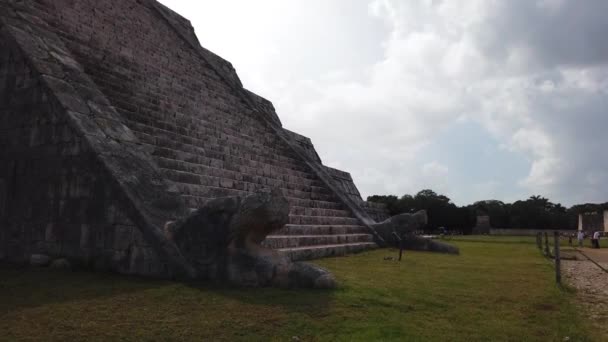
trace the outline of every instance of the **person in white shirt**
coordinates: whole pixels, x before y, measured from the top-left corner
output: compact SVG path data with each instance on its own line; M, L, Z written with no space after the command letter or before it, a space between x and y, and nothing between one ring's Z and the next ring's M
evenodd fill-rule
M595 231L593 235L593 247L596 248L600 248L599 243L600 236L600 232L599 231Z
M579 247L583 247L583 244L585 236L584 232L581 229L577 234L577 238Z

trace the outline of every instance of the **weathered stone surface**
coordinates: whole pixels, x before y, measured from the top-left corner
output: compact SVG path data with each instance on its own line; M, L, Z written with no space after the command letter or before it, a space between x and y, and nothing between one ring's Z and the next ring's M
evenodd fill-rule
M404 235L403 240L404 248L412 250L425 251L441 253L452 254L459 254L459 250L458 247L442 242L427 238L423 238L419 236L411 235Z
M404 248L414 250L428 251L452 254L459 254L459 250L457 247L441 242L430 239L424 238L414 235L414 233L421 230L428 223L428 217L426 211L422 210L412 214L402 214L394 216L382 222L373 225L377 232L388 242L394 246L398 241L395 234L399 236L403 241Z
M30 256L30 265L38 267L43 267L48 266L51 260L51 259L48 255L40 254L34 254Z
M428 217L426 211L422 210L412 214L405 213L394 216L374 225L374 227L379 234L382 235L385 240L393 244L396 240L393 234L394 231L399 237L408 234L412 234L423 229L428 222Z
M72 270L71 269L71 264L68 260L64 258L59 258L61 259L57 259L53 260L49 267L52 269L66 271Z
M604 210L602 213L598 212L588 212L582 213L578 215L578 230L589 232L601 231L608 232L608 210Z
M473 226L472 233L478 235L485 234L489 234L491 229L490 218L488 215L477 215L476 220L476 224L474 228Z
M236 285L257 287L262 286L271 286L285 288L311 288L324 289L335 288L337 284L334 277L329 271L314 265L303 262L293 262L285 255L274 250L267 249L263 251L258 250L258 255L251 255L248 251L238 250L232 250L227 260L227 269L226 280Z
M272 232L281 229L288 221L289 203L278 188L270 193L260 193L243 197L233 197L213 199L187 217L167 225L165 229L168 239L177 245L186 260L194 266L201 277L225 281L244 286L315 287L319 288L336 286L330 273L310 264L294 263L285 255L262 246L261 242Z
M0 16L3 23L1 35L2 53L9 57L6 65L8 82L0 81L8 87L3 95L13 94L20 101L2 102L0 106L20 115L12 117L3 115L0 132L9 129L18 133L6 139L10 144L0 146L0 165L22 165L18 168L0 170L2 176L8 176L13 187L11 202L17 212L0 216L0 221L19 222L23 210L34 213L31 218L58 229L53 232L54 239L60 244L60 252L73 258L82 258L85 263L91 258L104 258L105 251L99 250L90 251L79 243L83 237L73 233L83 224L107 231L106 227L116 227L107 210L109 202L121 202L121 211L127 211L149 238L154 239L159 219L167 210L157 204L159 199L171 197L164 193L162 178L151 164L146 164L146 156L128 151L125 144L133 141L134 136L124 131L119 116L79 66L58 37L52 33L44 21L35 22ZM36 236L25 233L20 236L14 235L22 250L12 249L10 259L17 261L28 249L28 245L38 243ZM104 108L104 124L91 115L90 108ZM20 206L21 200L36 204L35 210L27 205ZM44 73L62 70L61 74L48 73L39 77L34 70ZM119 243L110 248L126 249L128 245ZM29 143L21 144L20 135L29 137ZM101 183L101 187L90 189L86 185ZM19 89L26 84L29 94L25 94ZM51 51L47 61L42 51ZM27 82L11 77L16 73ZM111 116L115 119L111 124L107 124ZM146 209L155 211L146 216ZM23 11L36 9L23 7ZM111 139L121 140L122 145ZM8 6L2 1L0 7ZM175 216L173 211L167 218Z

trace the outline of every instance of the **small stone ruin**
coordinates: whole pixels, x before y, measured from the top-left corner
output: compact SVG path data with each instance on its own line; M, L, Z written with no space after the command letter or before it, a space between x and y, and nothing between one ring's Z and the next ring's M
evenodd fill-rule
M472 233L476 235L489 234L492 228L490 222L490 218L491 217L486 214L481 214L483 215L477 215L476 218L476 225L472 228Z
M604 232L608 232L608 210L604 210L603 212L588 212L582 213L578 215L578 230L582 231L591 232L597 231Z

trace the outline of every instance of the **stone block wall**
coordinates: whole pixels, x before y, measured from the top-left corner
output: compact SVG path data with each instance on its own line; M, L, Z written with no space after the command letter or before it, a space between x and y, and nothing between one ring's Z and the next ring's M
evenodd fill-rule
M63 110L41 82L39 76L30 67L27 60L12 39L3 31L0 35L0 163L0 258L17 263L26 263L32 254L46 254L53 258L66 258L76 266L130 274L153 275L162 275L164 271L153 250L144 240L139 230L119 207L104 175L99 172L98 163L83 141L68 125Z
M384 203L379 203L363 201L358 204L368 213L368 215L377 222L382 222L390 217L389 211Z
M477 215L476 218L476 224L472 231L474 235L475 234L489 234L490 232L491 226L490 221L490 217L486 215Z
M213 67L218 74L234 87L242 88L242 84L234 68L230 62L226 60L200 45L190 21L157 1L153 0L137 0L137 4L143 4L148 8L155 8L161 15L177 33L186 39L189 44L195 48L199 53L203 54L205 58Z
M333 179L335 184L346 194L353 200L357 202L363 201L357 188L354 183L350 173L326 166L325 165L325 170L331 175Z
M250 91L245 90L247 94L252 100L264 115L266 115L269 120L273 122L279 126L282 126L280 119L272 103L266 99Z
M325 170L329 173L340 190L347 195L372 218L375 222L381 222L389 218L390 216L385 204L364 201L361 196L354 182L350 173L333 168L325 166Z
M318 163L322 165L322 162L311 140L307 137L294 132L287 129L283 128L283 131L292 142L301 149L302 152L307 155L310 160Z
M608 211L605 211L601 213L595 212L591 212L579 214L578 221L578 230L591 231L601 231L608 232Z
M122 1L94 1L40 0L54 15L45 17L78 61L120 114L127 125L154 158L166 178L174 182L189 206L196 207L213 197L244 195L277 186L284 188L286 197L299 197L317 185L310 178L309 171L278 138L225 80L229 78L234 84L236 75L228 63L211 54L209 60L215 65L221 65L220 72L200 57L200 51L193 49L170 25L163 25L151 2L130 0ZM177 22L188 37L190 31L185 23L176 17L168 19ZM329 200L328 193L319 193L317 199ZM111 23L103 18L113 18Z

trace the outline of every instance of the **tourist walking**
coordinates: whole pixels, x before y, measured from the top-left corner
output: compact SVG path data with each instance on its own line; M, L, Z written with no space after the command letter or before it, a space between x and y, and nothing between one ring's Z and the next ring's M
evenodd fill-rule
M595 231L592 238L593 248L600 248L599 241L600 237L600 233L599 231Z
M583 247L584 238L585 236L583 231L581 230L579 230L577 234L578 245L579 247Z

